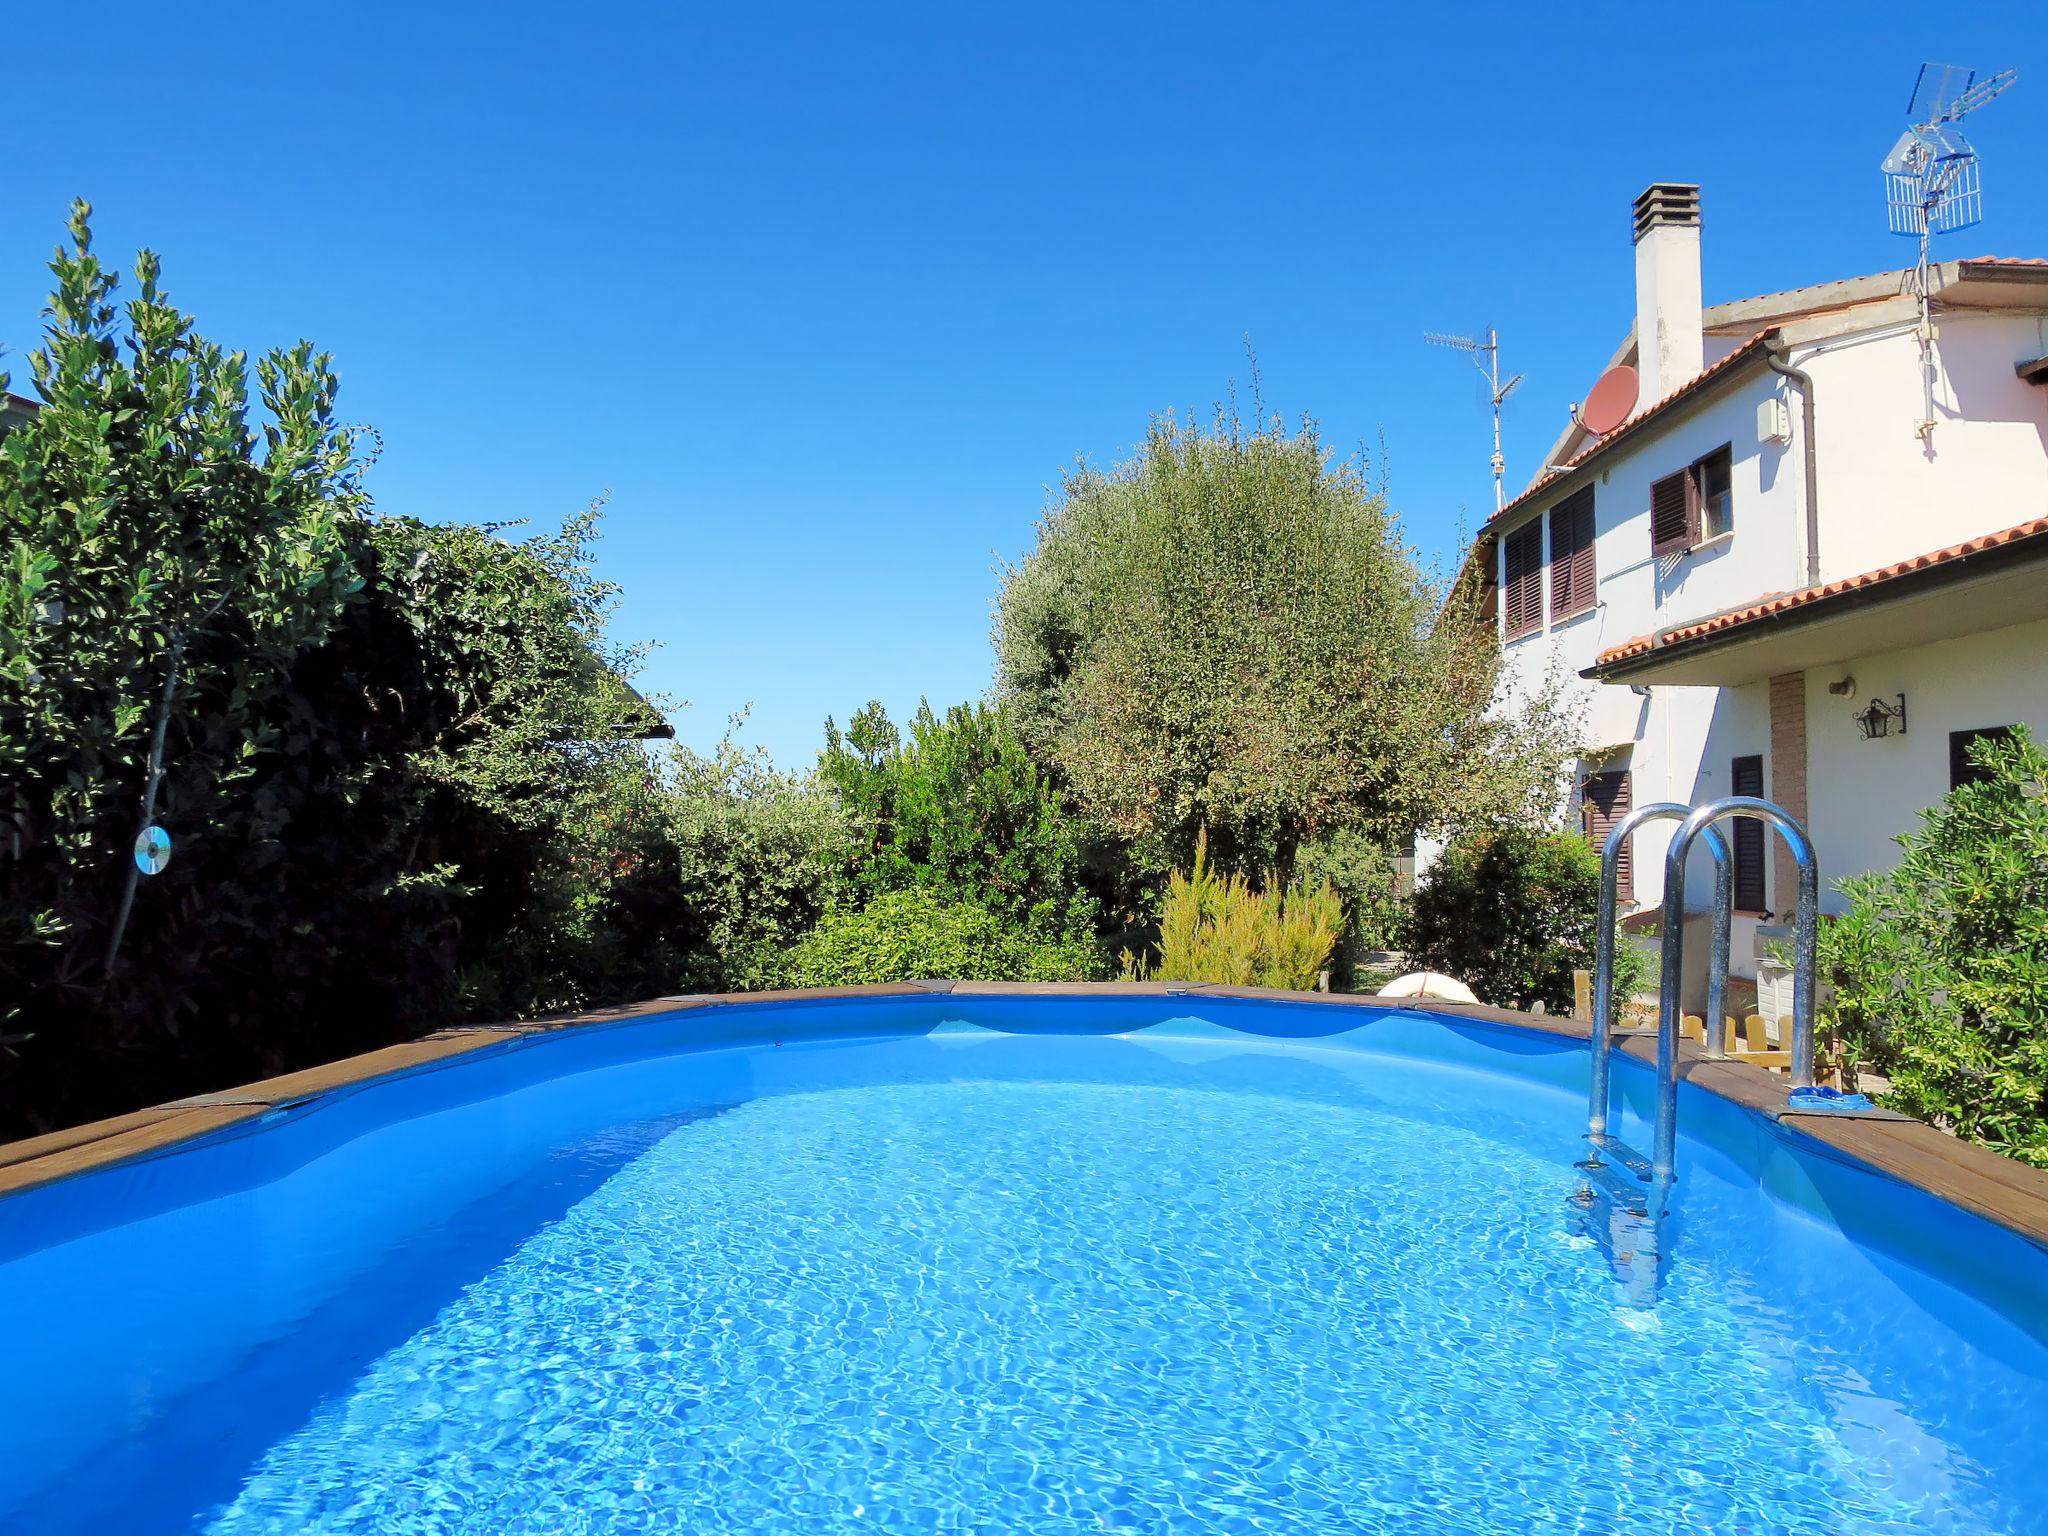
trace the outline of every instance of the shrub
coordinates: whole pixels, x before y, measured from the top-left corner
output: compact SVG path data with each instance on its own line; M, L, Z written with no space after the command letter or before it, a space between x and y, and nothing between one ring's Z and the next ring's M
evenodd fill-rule
M1208 864L1206 836L1198 836L1191 871L1170 876L1161 922L1157 965L1151 965L1127 951L1124 958L1126 976L1313 990L1344 929L1344 905L1328 882L1312 887L1304 882L1257 892L1240 873L1219 874Z
M779 773L759 754L739 750L730 733L709 756L678 746L672 750L663 779L667 828L677 885L672 939L683 955L679 984L688 989L714 990L742 984L765 953L785 951L808 933L847 886L845 871L855 846L849 819L814 779Z
M1082 827L1051 780L1026 753L1003 709L977 704L952 706L942 718L921 703L903 739L878 702L871 702L854 716L844 734L828 719L818 774L851 820L857 842L850 876L863 897L915 887L930 891L944 901L986 908L1019 930L1077 940L1094 935L1101 909L1086 890Z
M1979 740L1970 753L1987 778L1958 788L1922 815L1921 827L1898 838L1904 857L1890 872L1852 877L1839 883L1851 910L1824 930L1821 962L1834 993L1828 1011L1849 1059L1885 1073L1891 1085L1882 1102L2037 1167L2048 1168L2048 757L2022 727L2007 740Z
M1594 967L1600 857L1582 836L1508 828L1466 839L1449 846L1417 886L1403 946L1414 968L1437 970L1466 982L1483 1001L1524 1009L1540 1002L1554 1012L1573 1005L1573 971ZM1617 948L1617 997L1625 1000L1637 986L1643 964L1632 946L1623 941Z
M1093 944L1075 939L1035 938L974 903L945 900L929 891L915 887L881 894L865 907L840 906L828 911L819 925L785 953L758 952L750 982L758 986L829 986L939 978L1029 981L1086 980L1103 974L1103 955Z
M1383 969L1360 968L1353 971L1349 978L1349 986L1344 990L1363 995L1375 995L1397 977L1395 972Z
M1359 960L1367 952L1397 948L1406 922L1407 898L1399 891L1393 858L1386 846L1361 830L1343 829L1319 837L1302 845L1292 871L1296 879L1312 886L1328 883L1342 901L1346 915L1344 931L1330 960L1334 987L1340 990L1362 990Z
M161 1068L235 1032L187 982L262 962L286 928L273 914L288 875L276 853L294 785L277 779L278 737L292 746L293 668L330 634L362 583L347 543L364 510L354 432L335 423L332 360L303 343L254 363L207 340L165 294L155 254L136 257L134 298L116 302L117 277L92 250L88 205L77 203L57 256L43 344L28 359L43 408L0 442L0 919L0 1035L22 1034L21 1051L0 1050L0 1122L15 1132L184 1083ZM177 836L177 858L146 887L127 856L146 809ZM215 992L241 1014L293 1016L288 1003L248 979Z

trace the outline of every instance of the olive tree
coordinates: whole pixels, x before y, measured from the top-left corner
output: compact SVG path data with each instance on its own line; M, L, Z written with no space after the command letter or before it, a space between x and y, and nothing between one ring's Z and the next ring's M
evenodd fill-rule
M1152 870L1185 866L1201 828L1226 868L1289 871L1302 851L1341 833L1363 833L1384 848L1414 833L1542 817L1553 801L1573 722L1554 691L1515 711L1495 701L1499 650L1470 585L1438 583L1425 572L1360 461L1333 456L1310 423L1249 425L1227 412L1206 428L1160 417L1133 459L1106 473L1083 465L1069 473L1039 526L1036 549L1004 575L996 625L1000 690L1032 749L1055 766L1080 808Z

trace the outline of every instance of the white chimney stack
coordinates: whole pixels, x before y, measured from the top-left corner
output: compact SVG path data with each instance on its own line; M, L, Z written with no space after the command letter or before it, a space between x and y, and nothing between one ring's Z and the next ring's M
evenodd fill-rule
M1639 376L1638 411L1650 408L1704 370L1699 188L1695 185L1659 183L1649 186L1634 202L1637 371Z

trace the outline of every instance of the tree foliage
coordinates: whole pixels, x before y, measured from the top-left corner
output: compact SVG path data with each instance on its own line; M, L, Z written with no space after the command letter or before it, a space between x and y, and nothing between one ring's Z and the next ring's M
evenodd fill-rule
M360 523L355 544L367 583L344 628L306 663L307 692L333 722L356 718L354 823L329 854L341 868L361 860L361 881L343 909L376 922L378 903L402 902L415 932L440 932L440 956L393 977L393 1006L410 1019L530 1014L611 999L668 983L678 955L670 934L679 914L662 795L642 748L622 727L648 713L622 680L634 661L603 638L615 589L592 572L600 508L592 505L555 531L514 543L486 529L385 517Z
M1472 591L1446 591L1426 577L1358 463L1334 458L1309 424L1290 434L1277 424L1249 428L1227 412L1209 430L1157 419L1137 457L1111 473L1076 468L1040 524L1036 549L1005 576L996 628L1000 686L1027 744L1059 772L1082 813L1129 846L1143 869L1185 868L1199 829L1207 828L1213 856L1226 868L1289 871L1302 843L1352 828L1392 847L1417 828L1455 829L1532 814L1552 799L1570 724L1550 702L1513 717L1490 709L1499 659L1492 635L1473 622Z
M164 294L153 255L136 260L136 298L118 305L80 205L54 262L46 339L30 361L42 408L0 445L0 1017L16 1039L0 1060L0 1123L20 1131L235 1081L403 1037L468 1014L531 1011L643 991L673 965L665 934L675 896L644 756L614 728L631 699L600 639L611 592L588 569L594 510L554 535L515 545L482 530L375 517L360 486L355 434L335 423L333 366L305 343L248 363L204 338ZM162 770L153 815L175 838L171 865L125 899L158 727Z
M203 889L232 849L268 848L281 822L266 772L292 725L291 667L330 633L361 581L346 550L346 526L360 511L353 435L333 421L335 381L328 358L303 343L259 359L252 388L247 359L202 338L162 291L158 258L144 251L135 262L136 298L116 303L117 278L93 253L87 206L73 208L69 243L56 252L44 343L29 359L42 410L0 444L0 800L0 1008L16 1031L80 1030L88 1019L112 1019L103 1048L130 1051L143 1031L174 1031L190 1010L161 980L186 970L180 935L211 921ZM113 943L133 877L128 855L148 798L152 744L160 727L171 736L156 801L184 835L170 871L151 890L154 924L123 949Z
M2008 739L1979 739L1970 752L1985 778L1962 785L1922 815L1920 827L1897 839L1904 853L1895 869L1842 880L1851 910L1823 931L1821 966L1832 987L1831 1019L1853 1060L1890 1078L1884 1103L2031 1164L2048 1169L2048 755L2022 726Z
M852 892L856 847L851 820L817 779L777 772L761 755L740 750L730 730L712 754L699 754L679 745L673 751L662 780L677 885L675 922L669 936L681 953L680 985L692 990L724 990L752 985L775 970L781 957L817 924L829 905Z
M818 774L849 814L858 844L851 878L866 895L913 888L927 890L950 902L970 902L1035 935L1092 936L1099 922L1097 905L1086 888L1085 831L1046 772L1028 756L1005 711L978 703L952 706L942 718L921 703L904 740L879 703L871 702L854 716L844 733L829 719Z

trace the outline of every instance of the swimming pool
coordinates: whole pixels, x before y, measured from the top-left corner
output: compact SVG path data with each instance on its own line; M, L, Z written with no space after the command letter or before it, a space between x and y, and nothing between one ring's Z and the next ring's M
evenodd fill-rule
M1669 1269L1656 1307L1631 1307L1572 1215L1588 1059L1582 1041L1439 1013L1193 996L969 997L934 994L711 1007L496 1043L441 1066L314 1097L175 1149L0 1199L0 1531L409 1533L791 1530L826 1532L2022 1532L2048 1529L2048 1254L2022 1238L1688 1086ZM1628 1115L1648 1107L1648 1073L1617 1065Z

